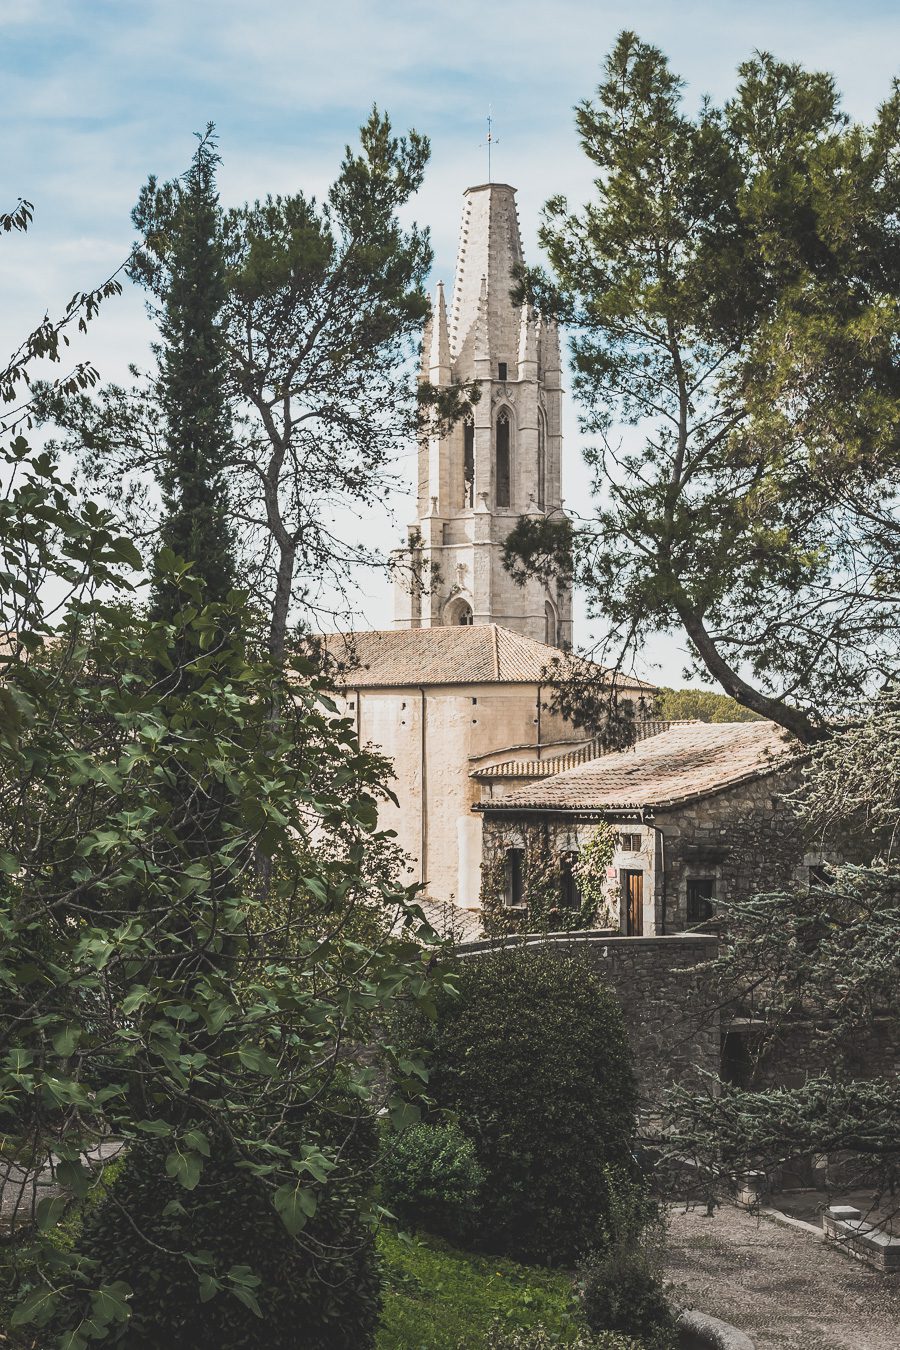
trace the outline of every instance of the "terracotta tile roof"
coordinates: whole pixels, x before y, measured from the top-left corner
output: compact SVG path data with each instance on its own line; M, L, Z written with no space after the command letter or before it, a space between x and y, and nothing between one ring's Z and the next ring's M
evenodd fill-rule
M739 783L770 772L800 747L778 725L767 721L736 723L683 722L638 743L633 749L602 756L496 800L479 803L477 810L541 809L571 811L664 807L707 796Z
M571 746L560 754L544 759L510 759L471 770L469 777L479 780L507 780L544 778L559 774L586 762L618 752L604 747L599 739L591 739L580 745ZM679 726L699 725L696 719L667 720L641 719L635 722L635 740L639 742Z
M338 684L347 688L486 683L551 683L554 677L576 669L580 674L602 678L603 669L587 660L565 656L560 650L494 624L372 631L325 635L322 639L329 654L347 669L339 669ZM654 690L653 686L630 677L619 677L620 688Z

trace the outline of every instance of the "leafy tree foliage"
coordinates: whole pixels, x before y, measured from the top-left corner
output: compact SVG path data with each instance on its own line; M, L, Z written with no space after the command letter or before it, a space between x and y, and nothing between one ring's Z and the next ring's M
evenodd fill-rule
M415 132L396 138L387 117L374 110L361 131L358 151L348 147L336 180L322 203L303 193L269 199L224 212L219 243L226 273L221 335L234 433L227 465L230 520L251 594L267 615L272 655L283 656L290 624L300 619L309 628L320 605L334 606L352 565L378 561L361 540L349 538L336 527L341 515L383 501L397 453L425 425L445 425L467 410L473 390L416 387L410 358L429 307L423 286L433 260L427 231L400 225L398 215L421 185L429 153L428 140ZM166 456L164 388L159 379L138 377L134 388L107 387L95 398L46 398L41 410L66 430L64 443L111 502L125 502L127 521L138 537L153 538L156 527L145 484ZM167 234L152 234L143 276L159 304L164 298ZM139 204L140 223L168 210L178 187L157 188L152 179Z
M662 687L653 710L654 716L666 720L693 719L710 723L742 722L756 720L759 715L744 707L728 696L709 690L697 688L684 688L678 689Z
M145 613L131 602L133 578L141 560L108 513L79 498L45 453L33 453L19 436L4 451L4 494L0 502L0 618L4 714L0 721L0 1115L6 1145L24 1170L13 1231L38 1237L37 1255L16 1268L20 1244L13 1244L13 1276L21 1301L12 1321L20 1327L64 1325L68 1350L98 1338L130 1343L128 1278L92 1243L73 1250L53 1239L66 1211L98 1183L83 1150L109 1136L158 1159L157 1196L168 1190L165 1215L128 1213L129 1231L146 1243L138 1268L160 1269L155 1241L165 1229L165 1270L190 1271L200 1295L249 1309L276 1296L258 1282L273 1266L254 1271L253 1226L243 1229L244 1257L207 1238L210 1178L239 1193L248 1212L274 1215L289 1247L268 1254L277 1266L327 1283L329 1262L366 1265L366 1238L329 1225L328 1215L367 1193L369 1160L351 1146L385 1097L357 1047L398 992L427 1003L433 988L420 944L409 939L412 895L363 874L366 840L377 837L375 800L381 763L360 751L352 727L319 692L310 665L273 663L254 640L254 615L238 591L210 604L200 578L167 548L156 557L160 585L183 599L165 616ZM400 936L361 941L351 928L352 911L375 891L400 920ZM422 1067L385 1049L396 1083L387 1106L399 1116ZM41 1169L52 1169L64 1195L40 1200L34 1184ZM325 859L315 843L321 829L345 842ZM153 1178L126 1166L123 1184L152 1189ZM259 885L259 857L271 860L264 887ZM115 1186L96 1220L107 1224ZM146 1277L134 1305L146 1309ZM372 1308L367 1275L359 1289Z
M472 1138L484 1173L477 1229L468 1238L490 1251L549 1264L570 1264L587 1248L602 1241L609 1210L609 1165L620 1166L629 1158L635 1122L636 1098L620 1008L584 958L526 949L500 950L458 963L458 996L440 999L436 1024L418 1028L430 1053L429 1092L438 1108L457 1113L463 1130Z
M87 1216L77 1250L92 1262L96 1277L108 1285L127 1283L131 1290L126 1344L136 1350L156 1350L162 1342L176 1346L215 1346L217 1350L252 1350L261 1345L277 1350L294 1350L302 1326L302 1344L310 1350L344 1350L349 1340L360 1346L372 1346L380 1309L380 1281L372 1234L363 1218L375 1149L375 1131L368 1111L359 1102L333 1100L322 1121L351 1163L332 1173L305 1228L303 1244L293 1239L264 1191L226 1157L212 1156L189 1196L162 1167L169 1143L149 1140L133 1147L125 1168L101 1206ZM185 1279L184 1246L201 1255L194 1278ZM226 1287L233 1297L215 1297ZM290 1144L290 1132L278 1142Z
M827 856L855 859L825 866L808 887L728 901L723 906L727 923L722 950L708 970L713 1001L753 1017L744 1084L711 1085L705 1094L677 1093L674 1098L674 1148L693 1152L709 1175L730 1178L751 1168L769 1171L799 1154L850 1153L869 1178L874 1171L892 1193L900 1177L900 1082L887 1055L900 1018L900 869L897 857L897 826L900 821L900 706L894 693L884 695L866 721L833 737L811 758L798 807L802 825ZM805 1082L773 1089L759 1072L772 1052L776 1063L785 1043L804 1055Z
M854 123L842 111L832 78L758 54L741 66L735 95L719 109L706 99L695 118L683 111L683 86L660 51L625 32L612 50L597 95L576 110L581 143L597 174L593 199L579 212L557 197L547 204L541 235L555 275L526 274L523 288L536 303L573 326L572 357L584 428L600 439L588 458L595 469L596 512L568 537L560 526L521 521L508 549L512 566L531 571L562 565L574 544L574 573L612 632L603 659L617 667L650 631L684 630L702 677L712 678L743 707L775 720L808 741L819 737L828 718L853 708L896 669L898 621L897 463L900 440L900 372L896 344L900 283L895 214L900 172L900 89L893 89L870 127ZM616 423L628 427L620 442L612 434Z

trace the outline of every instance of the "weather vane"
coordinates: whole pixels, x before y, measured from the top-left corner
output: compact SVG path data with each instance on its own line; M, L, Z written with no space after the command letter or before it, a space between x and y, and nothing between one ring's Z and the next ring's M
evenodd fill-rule
M493 125L492 108L490 104L487 119L487 135L485 143L487 147L488 175L488 183L492 183L491 160L492 145L499 144L499 137L494 137L492 129Z

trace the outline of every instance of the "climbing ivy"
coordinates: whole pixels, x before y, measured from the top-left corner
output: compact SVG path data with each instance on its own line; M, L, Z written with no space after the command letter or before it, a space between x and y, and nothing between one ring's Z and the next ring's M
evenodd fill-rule
M573 869L577 880L583 908L591 914L597 926L618 928L619 919L608 891L606 873L612 861L616 847L616 833L606 821L601 821L593 831L590 837L580 850L578 861Z
M521 833L502 835L496 839L493 854L482 863L481 905L483 929L488 936L503 936L519 932L574 931L598 926L617 926L604 891L605 874L615 849L615 834L606 823L599 824L571 867L576 882L578 903L574 905L563 904L563 873L565 855L575 851L560 846L549 825L543 824L525 828ZM514 848L521 848L523 895L527 908L525 912L510 909L506 901L507 878L507 851Z

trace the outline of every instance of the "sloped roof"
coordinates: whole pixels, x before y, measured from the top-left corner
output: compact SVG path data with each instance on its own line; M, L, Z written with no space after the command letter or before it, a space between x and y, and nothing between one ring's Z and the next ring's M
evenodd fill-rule
M663 808L706 796L772 771L801 748L779 726L767 720L739 723L683 722L638 743L634 748L592 760L499 799L480 803L475 809L485 811L535 809L578 811L612 809Z
M561 753L548 759L511 759L476 768L470 772L470 777L479 780L504 780L545 778L556 775L589 761L618 752L605 746L599 737L574 746L570 745ZM634 722L634 736L636 743L662 733L674 727L700 724L694 719L664 720L642 718Z
M366 688L489 683L548 683L576 669L581 677L605 678L602 668L582 658L571 658L555 648L494 624L370 631L325 635L322 640L329 655L340 664L337 681L344 688ZM619 688L651 690L655 687L629 677L617 677Z

